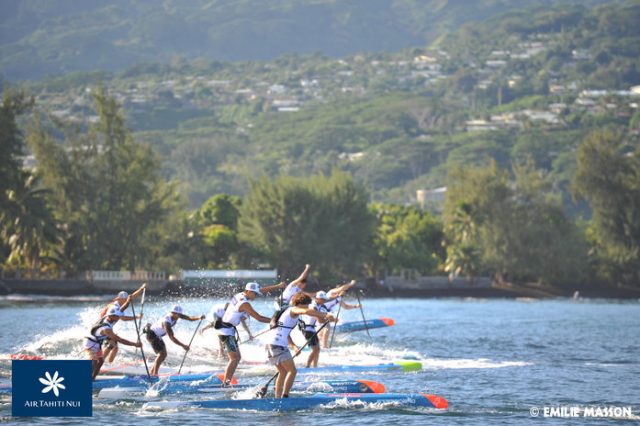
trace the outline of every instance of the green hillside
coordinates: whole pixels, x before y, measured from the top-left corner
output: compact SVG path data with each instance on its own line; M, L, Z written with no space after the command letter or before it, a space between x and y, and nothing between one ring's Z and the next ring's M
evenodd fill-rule
M79 71L107 70L117 71L142 62L170 62L178 57L211 60L269 60L287 53L307 54L316 52L335 57L362 52L395 51L406 47L424 45L467 22L482 20L523 6L553 4L551 0L424 0L353 0L349 1L321 0L302 1L292 0L240 0L236 1L218 0L136 0L132 1L60 0L43 2L36 0L3 0L0 21L0 74L11 80L28 79ZM581 4L595 4L601 1L590 0Z

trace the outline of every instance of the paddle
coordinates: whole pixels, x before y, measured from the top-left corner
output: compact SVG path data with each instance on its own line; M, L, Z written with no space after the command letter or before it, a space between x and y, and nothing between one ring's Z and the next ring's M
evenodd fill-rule
M144 305L146 290L146 286L143 290L143 292L141 298L141 303L140 318L136 330L138 330L141 328L141 324L143 316ZM137 347L135 350L136 356L137 354ZM135 319L134 317L134 321L136 321Z
M135 318L136 315L133 300L131 303L132 312L134 317L134 323L136 330L137 337L137 341L141 343L140 334L138 323L136 319ZM140 351L141 349L141 354L145 367L145 369L147 373L147 377L150 382L151 378L146 359L143 348L141 344Z
M272 381L276 379L280 372L278 372L273 376L272 376L266 384L262 387L259 390L256 394L256 398L263 398L266 394L269 386ZM316 335L330 322L327 321L308 339L303 346L299 348L292 358L296 358Z
M269 328L259 333L254 335L248 339L238 343L241 344L247 343L251 341L257 337L262 335L272 330L273 329Z
M367 334L371 340L372 338L370 334L366 319L363 310L362 305L360 299L359 292L356 292L356 294L358 302L363 320Z
M337 321L339 318L340 313L341 311L342 303L339 303L339 308L336 317L336 323L333 328L332 332L332 336L330 341L329 348L331 348L333 343L337 326Z
M179 375L183 366L185 360L188 352L200 326L204 318L202 318L197 325L197 326L188 345L189 349L186 350L182 361L177 374Z

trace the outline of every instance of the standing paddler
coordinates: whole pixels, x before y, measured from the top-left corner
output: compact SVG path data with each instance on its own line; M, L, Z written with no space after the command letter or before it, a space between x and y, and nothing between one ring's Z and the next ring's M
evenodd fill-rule
M150 371L150 375L157 376L161 365L167 356L166 346L162 338L166 335L177 345L182 347L185 351L189 351L189 346L179 341L174 335L173 330L179 319L183 319L189 321L196 321L205 318L205 315L195 316L188 316L184 314L181 306L175 305L169 313L163 318L152 325L147 323L143 331L157 356Z
M300 292L291 298L289 307L282 311L279 317L274 318L274 328L268 334L266 339L268 356L271 364L276 366L278 373L275 384L275 398L287 397L297 374L297 370L291 353L288 347L288 339L293 328L295 328L298 322L299 316L304 315L313 316L324 322L336 320L330 313L321 312L309 307L312 301L308 294Z
M356 281L354 279L348 283L334 288L327 292L329 299L324 305L328 312L333 312L338 307L349 310L359 308L360 304L354 304L354 305L344 302L343 297L347 290L356 285ZM321 331L320 336L322 343L322 347L326 349L328 346L328 341L331 331L331 324Z
M319 319L315 316L309 315L300 315L299 322L303 334L308 343L308 345L311 349L311 352L308 357L306 367L317 367L320 353L320 348L316 325ZM315 295L314 301L309 306L309 308L325 314L329 312L326 307L326 303L330 301L330 298L326 292L322 291L318 291ZM326 321L320 321L324 323Z
M108 340L112 342L119 342L126 345L137 347L141 347L141 342L133 342L120 337L113 332L113 327L123 315L121 311L115 307L111 307L99 321L92 326L89 336L86 337L84 343L84 351L86 356L92 360L92 379L95 380L105 360L105 355L102 349L102 345Z
M241 359L241 355L238 344L236 328L239 324L247 315L252 317L258 321L265 323L269 323L271 319L256 312L253 308L250 302L257 297L276 289L284 288L284 283L272 286L261 288L257 282L251 282L246 284L244 292L236 293L229 302L220 322L220 326L217 330L219 339L226 350L229 360L225 370L223 384L228 385L231 381L238 365Z
M143 283L139 288L130 295L125 291L120 291L114 299L114 300L104 307L100 313L100 318L104 317L109 309L113 307L122 312L123 313L130 304L132 300L140 295L146 287L146 283ZM107 362L112 363L114 360L118 352L118 346L117 341L113 341L109 339L107 341L107 345L104 351L104 357ZM121 321L131 321L142 317L142 315L138 316L138 317L123 315L118 319Z
M220 303L213 305L208 314L207 317L210 323L200 330L201 336L207 329L213 328L217 330L221 328L222 319L229 304L229 302L225 303ZM243 327L249 336L249 340L253 340L253 336L249 327L248 326L246 320L250 317L245 311L243 318L241 319L241 323ZM217 339L219 346L219 350L218 354L221 359L224 355L224 345L221 339Z

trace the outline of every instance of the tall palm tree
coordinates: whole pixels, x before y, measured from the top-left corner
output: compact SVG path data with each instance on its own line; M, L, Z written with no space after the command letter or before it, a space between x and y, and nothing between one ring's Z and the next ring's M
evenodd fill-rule
M27 263L32 273L39 270L42 261L55 262L56 258L54 254L55 246L59 241L59 233L53 215L47 205L45 198L48 190L38 186L38 178L34 175L30 174L23 179L23 185L6 191L7 204L0 212L0 236L9 249L8 263Z

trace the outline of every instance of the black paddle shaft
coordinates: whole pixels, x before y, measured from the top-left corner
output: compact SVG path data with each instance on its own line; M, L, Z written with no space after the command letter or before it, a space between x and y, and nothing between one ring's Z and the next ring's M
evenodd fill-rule
M151 378L147 363L147 361L144 352L143 346L140 338L140 334L138 325L137 321L135 317L135 310L133 300L131 303L132 312L134 317L134 322L136 330L137 340L137 341L141 343L140 350L141 350L141 354L145 367L145 369L147 373L147 377L150 382Z
M180 373L187 355L192 343L199 328L203 320L203 318L201 318L188 345L189 349L186 350L184 355L180 366L178 372L179 375Z
M356 292L356 294L358 302L363 320L366 331L370 339L372 339L371 335L370 334L366 318L365 318L362 306L358 292Z

